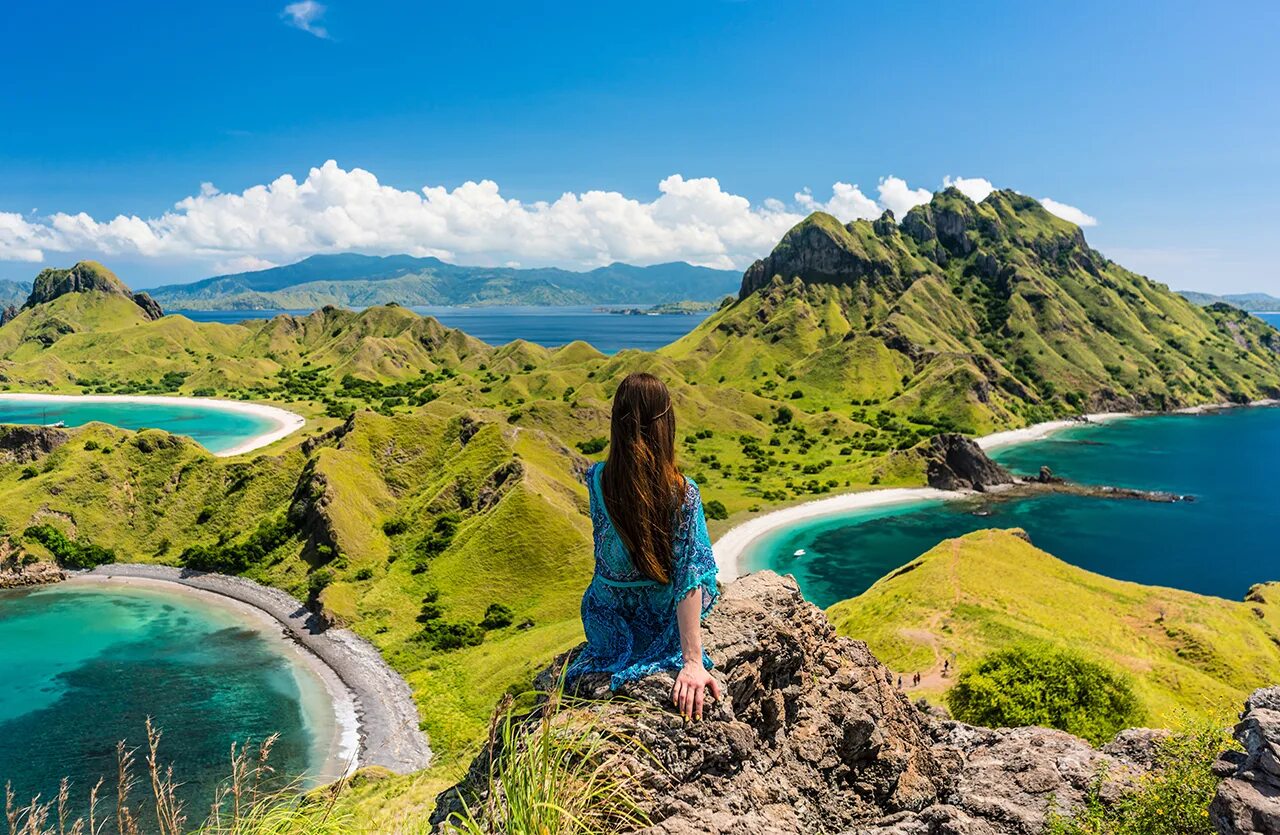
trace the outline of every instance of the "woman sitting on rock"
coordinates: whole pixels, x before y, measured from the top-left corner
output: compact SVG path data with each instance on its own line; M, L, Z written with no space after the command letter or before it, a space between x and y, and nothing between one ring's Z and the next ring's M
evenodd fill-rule
M611 689L659 671L677 671L671 699L683 715L692 719L701 718L707 693L719 700L720 686L709 673L712 662L701 646L700 623L717 599L716 568L697 484L682 475L675 463L676 420L667 386L650 373L633 373L624 379L614 395L611 422L611 441L606 462L593 465L587 473L595 557L595 573L583 597L581 611L587 646L571 663L565 677L571 682L588 673L609 673Z

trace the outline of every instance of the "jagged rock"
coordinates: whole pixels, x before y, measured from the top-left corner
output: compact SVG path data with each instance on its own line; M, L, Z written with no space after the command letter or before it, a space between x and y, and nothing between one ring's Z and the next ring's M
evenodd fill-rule
M929 486L945 490L971 489L983 491L990 487L1013 483L1014 479L1009 473L989 458L974 440L956 433L945 433L933 437L924 452L927 460L926 471Z
M19 312L16 306L10 304L1 311L0 312L0 327L6 324L17 316Z
M1245 710L1234 730L1235 737L1244 750L1225 752L1214 765L1215 774L1223 778L1209 810L1211 822L1222 835L1273 835L1280 831L1280 686L1255 691L1245 703Z
M1036 478L1037 482L1042 484L1061 483L1065 483L1064 479L1053 474L1052 470L1046 465L1042 465L1040 468Z
M32 291L23 305L23 310L50 302L59 297L71 293L95 292L110 293L124 296L134 301L143 311L147 318L153 320L164 316L159 304L146 293L134 293L112 272L101 264L93 261L82 261L67 269L46 269L41 271L34 281Z
M597 700L575 710L591 713L593 721L628 740L628 770L646 790L639 802L652 823L645 833L878 833L882 835L967 835L1042 832L1051 803L1064 810L1077 807L1104 766L1117 775L1107 790L1113 796L1140 767L1126 760L1124 750L1108 755L1067 734L1039 728L990 731L923 714L892 684L892 677L862 642L840 637L820 610L804 601L794 580L765 571L727 585L718 606L705 623L705 646L717 664L726 699L712 706L702 722L686 724L670 710L671 675L663 672L623 688L611 699L605 679L584 679L578 694ZM487 787L488 759L483 753L472 765L464 782L440 795L433 821L438 827L460 805L460 797L476 800ZM555 683L555 666L539 678L540 687Z
M59 447L71 437L67 431L53 427L18 425L0 425L0 462L25 464L38 460Z
M816 213L790 229L769 256L754 263L744 274L739 297L744 298L769 285L776 276L787 282L797 277L805 282L850 285L864 283L891 286L895 296L910 285L910 279L899 272L895 263L879 241L873 248L829 214Z
M145 292L132 293L133 300L144 312L149 320L157 320L163 317L164 313L158 302L157 302Z
M60 582L66 578L66 573L56 563L40 561L24 563L17 554L0 563L0 589L18 588Z

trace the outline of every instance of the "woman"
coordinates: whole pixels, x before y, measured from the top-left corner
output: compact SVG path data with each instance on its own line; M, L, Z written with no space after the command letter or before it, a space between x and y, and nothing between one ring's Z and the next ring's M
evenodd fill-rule
M697 484L682 475L675 463L675 418L668 389L657 377L647 373L633 373L623 380L615 393L611 421L611 441L606 462L593 465L587 472L595 556L595 574L583 597L581 612L588 645L571 663L565 676L571 681L586 673L610 673L612 689L660 670L678 671L671 699L685 717L700 720L708 693L719 700L719 684L710 676L711 661L702 648L699 622L711 609L717 597L715 565Z

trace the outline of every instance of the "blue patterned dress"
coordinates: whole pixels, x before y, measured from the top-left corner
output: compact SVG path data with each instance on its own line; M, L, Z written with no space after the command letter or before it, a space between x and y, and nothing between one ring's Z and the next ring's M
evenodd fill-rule
M565 678L570 681L588 673L609 673L611 689L661 670L678 670L683 666L676 606L691 590L701 587L701 615L705 618L717 598L716 567L697 485L689 478L678 519L673 520L673 559L672 582L666 585L646 578L637 571L610 519L601 490L602 464L596 463L587 472L594 545L595 572L582 600L581 615L588 645L571 663ZM703 663L709 670L713 664L704 650Z

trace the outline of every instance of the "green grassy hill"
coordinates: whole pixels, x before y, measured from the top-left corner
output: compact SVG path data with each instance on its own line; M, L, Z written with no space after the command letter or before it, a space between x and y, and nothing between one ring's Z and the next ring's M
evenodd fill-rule
M833 605L826 612L841 634L864 640L884 664L904 674L926 671L921 694L936 698L955 679L938 677L944 659L954 658L960 672L994 649L1030 642L1045 642L1077 651L1129 676L1151 726L1166 727L1177 721L1180 710L1205 715L1228 711L1255 689L1280 680L1280 582L1257 586L1240 602L1110 579L1070 565L1031 545L1018 530L984 530L946 541L879 581L860 596Z
M580 639L577 604L590 572L590 533L581 473L604 453L610 397L625 374L646 369L668 380L680 419L680 458L724 523L819 494L925 481L919 444L943 430L981 432L1099 408L1163 408L1280 392L1280 333L1225 306L1203 310L1090 251L1079 231L1020 196L998 191L978 205L949 190L903 219L842 224L820 213L800 224L744 277L740 298L659 352L624 351L609 357L578 341L553 351L521 340L496 348L393 304L354 312L334 308L240 325L202 324L174 315L153 319L147 307L113 287L71 281L0 328L0 390L195 394L277 403L308 418L304 430L252 455L219 460L190 442L96 425L72 432L70 441L35 462L0 463L0 514L13 537L33 524L52 524L70 537L114 549L121 559L208 565L254 577L306 597L372 640L411 683L442 769L454 768L477 745L496 696L521 686L558 651ZM1233 660L1186 677L1208 698L1242 689L1240 667ZM1260 624L1224 615L1212 624L1234 642L1253 646ZM872 647L918 665L921 650L898 641ZM510 609L486 629L479 626L496 602ZM1154 690L1146 695L1154 712L1174 701Z

